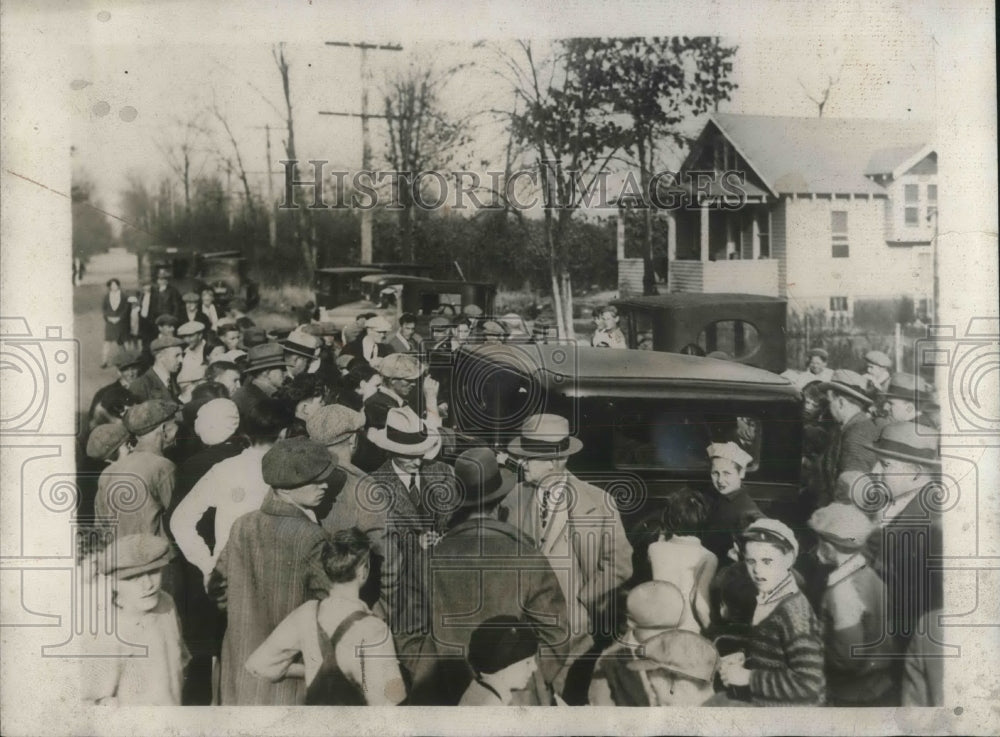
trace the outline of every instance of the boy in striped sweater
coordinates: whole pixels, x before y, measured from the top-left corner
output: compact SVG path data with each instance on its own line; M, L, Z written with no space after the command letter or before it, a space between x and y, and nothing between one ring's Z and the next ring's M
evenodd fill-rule
M806 598L799 589L791 569L798 553L798 544L793 532L781 521L770 519L759 519L748 526L740 536L739 546L748 572L758 591L750 638L745 653L739 652L726 656L721 665L720 675L731 694L760 706L821 705L825 695L824 656L821 630L817 618Z

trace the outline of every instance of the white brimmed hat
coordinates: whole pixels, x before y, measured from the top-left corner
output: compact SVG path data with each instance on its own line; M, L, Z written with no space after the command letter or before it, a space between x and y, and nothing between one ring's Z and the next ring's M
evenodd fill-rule
M409 407L389 409L387 415L385 428L373 428L368 431L368 439L378 447L394 454L414 457L421 456L429 458L435 456L442 442L439 432L429 431L425 422Z
M544 459L552 459L570 456L580 451L584 445L579 439L571 436L568 419L554 414L539 414L528 417L522 427L521 436L508 443L508 453L523 458Z

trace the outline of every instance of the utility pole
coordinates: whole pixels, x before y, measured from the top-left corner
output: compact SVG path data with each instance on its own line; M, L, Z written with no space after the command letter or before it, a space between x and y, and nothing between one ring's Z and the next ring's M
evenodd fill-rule
M329 41L325 44L330 46L359 48L360 52L360 73L362 85L361 104L361 113L357 115L347 113L319 112L328 115L348 115L361 118L362 130L362 177L367 187L373 187L370 176L371 166L371 145L368 118L385 116L369 114L368 95L371 79L371 71L368 62L368 50L401 51L403 47L395 44L374 44L362 42L358 43L335 41ZM362 211L361 232L361 264L368 264L372 262L373 253L372 232L372 209L368 208Z
M267 207L269 227L269 243L272 248L276 247L276 230L277 216L278 212L274 195L271 146L270 125L267 124L263 126L247 126L251 129L264 130L266 135L266 154L268 194L268 207Z

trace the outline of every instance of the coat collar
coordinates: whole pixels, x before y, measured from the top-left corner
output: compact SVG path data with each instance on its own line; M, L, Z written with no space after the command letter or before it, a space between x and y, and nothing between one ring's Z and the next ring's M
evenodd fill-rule
M262 512L275 516L294 517L311 521L306 513L299 507L279 497L273 488L270 488L260 508Z
M847 578L867 565L867 561L862 554L856 553L849 558L837 568L829 574L827 582L827 588L830 588Z

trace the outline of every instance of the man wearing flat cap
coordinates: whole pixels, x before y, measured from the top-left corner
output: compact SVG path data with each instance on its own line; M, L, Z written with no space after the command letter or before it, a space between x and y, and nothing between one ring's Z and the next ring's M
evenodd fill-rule
M881 351L875 350L867 352L864 357L866 365L866 376L875 392L884 393L888 387L891 376L891 370L892 362L888 355Z
M135 396L129 392L129 387L138 377L143 358L139 351L126 350L119 353L113 361L119 377L112 383L103 387L96 392L91 403L89 417L92 422L98 406L102 404L105 408L114 407L120 407L125 408L139 402Z
M872 467L874 456L869 447L878 435L878 428L867 411L872 402L868 389L867 379L853 371L838 369L827 382L823 383L820 388L826 393L830 413L837 426L830 435L827 447L820 459L821 488L817 490L821 504L826 503L834 498L837 480L843 472L855 470L865 472Z
M164 450L173 444L177 431L176 414L179 408L175 403L158 400L150 400L129 408L124 419L124 426L135 439L134 450L110 465L103 471L99 480L95 508L98 517L116 521L117 535L145 534L154 535L169 541L165 515L171 504L176 480L175 464L164 456ZM164 589L174 594L177 576L174 569L164 579Z
M818 538L816 555L820 563L831 567L817 612L823 630L828 704L835 706L890 706L898 703L898 692L891 673L892 658L900 654L892 638L883 637L885 622L885 592L883 582L868 564L863 552L874 525L869 516L852 503L834 503L816 510L807 523ZM857 657L852 649L864 646L870 647L866 657Z
M603 652L595 665L594 674L588 690L588 704L596 706L651 706L651 688L642 671L635 671L628 666L640 656L640 648L656 636L678 630L685 612L685 596L674 584L664 581L654 580L641 583L629 592L626 602L627 628L626 634Z
M179 315L182 325L189 322L194 321L201 323L205 329L211 329L211 321L200 308L201 299L198 293L194 292L189 292L184 294L182 298L183 304L183 312Z
M377 369L379 369L382 359L393 353L393 349L386 341L391 330L391 326L388 320L380 315L376 315L365 320L364 332L344 346L343 353L361 358Z
M888 497L886 505L874 510L877 526L866 541L865 554L870 564L884 581L886 589L886 634L894 638L902 651L918 633L917 620L932 609L939 609L943 603L941 572L930 570L930 559L943 556L940 506L955 490L946 490L940 483L941 464L937 436L919 431L913 421L888 424L868 449L876 456L870 473L882 486Z
M275 683L255 677L244 666L247 659L288 614L309 599L324 599L332 585L322 565L321 554L328 537L315 517L314 509L326 497L328 484L338 484L337 463L323 446L303 437L277 442L262 458L263 477L271 488L260 509L244 515L234 523L225 547L219 556L209 586L209 592L227 612L227 627L222 646L221 701L222 705L294 705L303 704L306 688L304 679L287 678Z
M153 356L153 364L149 369L129 385L129 392L140 402L156 399L176 402L180 393L176 378L177 373L180 369L185 341L179 338L161 338L153 341L149 346Z
M519 529L499 519L500 505L517 483L515 473L499 466L494 452L484 447L463 451L454 465L460 503L443 538L430 551L428 594L430 601L429 627L418 647L408 642L401 652L405 660L414 650L422 657L410 660L409 666L416 671L411 696L412 703L446 705L457 704L476 675L470 668L474 636L480 623L501 616L519 619L541 645L538 676L528 693L518 695L519 702L549 705L553 685L564 664L570 640L567 607L560 584L547 559Z
M521 435L509 443L508 452L522 464L523 482L502 502L511 523L534 541L555 568L565 570L567 560L578 575L560 578L572 628L569 660L556 685L569 705L585 703L588 674L584 659L570 677L574 663L594 645L593 634L605 640L613 635L617 589L632 575L632 548L626 537L615 503L604 491L575 477L566 467L568 458L582 449L582 441L570 435L568 419L554 414L539 414L527 418L521 429ZM583 540L596 540L596 547L583 544Z

